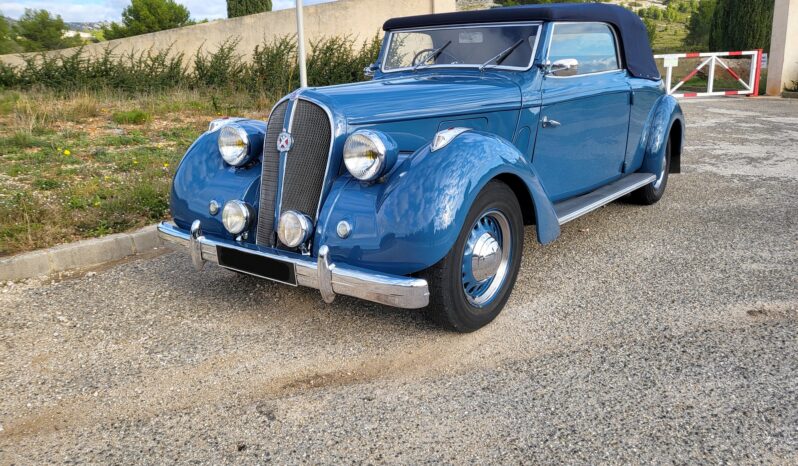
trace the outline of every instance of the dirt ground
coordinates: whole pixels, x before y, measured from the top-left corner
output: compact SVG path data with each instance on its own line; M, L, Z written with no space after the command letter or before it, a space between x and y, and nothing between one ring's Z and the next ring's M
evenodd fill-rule
M513 294L503 314L489 327L470 335L449 334L431 325L420 312L394 309L343 297L326 306L316 290L287 287L237 275L211 265L197 274L185 252L165 251L61 280L6 284L0 288L0 464L83 463L412 463L517 462L540 463L797 463L798 454L798 101L736 98L684 102L688 127L682 174L672 176L664 199L649 208L618 202L564 226L562 237L547 247L536 245L533 230L527 230L522 268Z

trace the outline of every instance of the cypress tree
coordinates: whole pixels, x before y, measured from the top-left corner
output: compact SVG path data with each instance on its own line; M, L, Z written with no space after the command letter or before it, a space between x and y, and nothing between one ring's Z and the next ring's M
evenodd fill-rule
M272 10L272 0L227 0L227 8L228 18L231 18L248 15L264 12Z
M712 51L750 50L760 48L769 51L773 17L774 5L774 0L718 0L712 19L712 23L709 36L709 46Z

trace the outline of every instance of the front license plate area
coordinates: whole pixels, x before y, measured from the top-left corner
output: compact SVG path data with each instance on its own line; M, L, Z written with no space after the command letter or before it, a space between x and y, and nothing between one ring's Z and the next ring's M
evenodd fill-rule
M217 256L219 265L226 268L259 277L295 286L297 285L295 267L293 263L278 260L249 253L234 249L217 246Z

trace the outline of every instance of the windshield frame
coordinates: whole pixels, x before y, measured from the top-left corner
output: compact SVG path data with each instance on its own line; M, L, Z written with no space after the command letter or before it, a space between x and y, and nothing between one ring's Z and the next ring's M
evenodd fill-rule
M534 25L537 26L537 34L533 45L529 63L525 67L502 65L487 65L484 70L529 71L534 65L543 31L543 21L523 21L519 22L474 23L416 28L410 28L396 29L389 31L389 33L384 52L381 52L380 71L385 74L415 70L413 66L385 69L385 59L384 55L390 50L395 33L412 32L421 32L435 30L478 28L492 27L490 28L503 27L528 26ZM483 63L475 64L435 64L425 65L417 69L416 71L434 68L442 68L479 69Z

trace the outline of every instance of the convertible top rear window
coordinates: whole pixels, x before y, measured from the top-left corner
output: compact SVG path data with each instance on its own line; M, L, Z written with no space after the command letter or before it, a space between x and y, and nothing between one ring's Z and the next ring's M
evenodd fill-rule
M524 24L512 25L504 24L499 26L495 25L464 26L394 31L390 33L389 43L383 65L383 71L396 71L415 68L436 67L495 67L505 69L527 69L531 66L540 28L539 24Z

